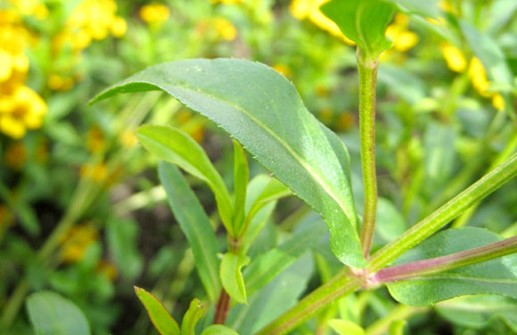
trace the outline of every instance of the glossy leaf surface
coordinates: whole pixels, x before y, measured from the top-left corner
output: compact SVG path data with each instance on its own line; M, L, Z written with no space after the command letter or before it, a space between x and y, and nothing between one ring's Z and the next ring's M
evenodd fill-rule
M293 85L276 71L259 63L235 59L224 59L206 60L198 59L161 64L149 68L127 79L98 95L94 101L109 97L119 93L162 89L182 102L190 108L208 117L224 129L244 146L247 151L312 207L325 219L331 233L332 250L342 262L357 267L365 266L356 229L357 222L348 173L348 161L343 153L345 149L338 137L327 129L306 109Z
M26 305L30 320L36 335L67 335L71 334L82 335L87 335L91 334L89 324L81 310L75 304L69 300L56 293L48 291L41 291L29 295L27 299Z
M411 305L429 305L444 300L463 295L486 294L497 294L517 298L517 255L511 255L465 267L392 283L387 285L392 296L400 302ZM459 229L450 229L442 232L424 242L418 247L405 254L400 260L401 263L447 255L453 253L489 244L501 240L497 235L484 229L470 227Z
M215 301L220 293L221 286L219 278L219 261L217 257L218 248L215 234L208 218L201 205L185 179L177 167L170 163L166 162L161 162L159 166L159 174L160 180L166 191L170 206L182 230L186 236L193 253L196 265L196 268L207 294L211 301Z
M177 323L172 317L163 305L155 296L143 289L135 286L135 292L138 298L144 306L154 326L158 332L162 335L180 335L180 331L179 327Z

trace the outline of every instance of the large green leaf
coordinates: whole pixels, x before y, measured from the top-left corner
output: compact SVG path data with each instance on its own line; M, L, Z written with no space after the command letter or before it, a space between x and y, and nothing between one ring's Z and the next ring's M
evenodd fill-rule
M394 5L380 0L333 0L322 6L322 12L335 22L346 37L355 42L366 58L372 60L377 59L381 53L391 47L391 42L385 37L385 31L388 24L391 20L394 12Z
M348 163L343 156L344 147L336 135L327 130L304 106L293 85L273 69L259 63L234 59L222 59L208 60L198 59L161 64L149 68L119 83L98 95L93 102L120 93L161 89L172 95L192 109L210 118L241 143L248 152L319 213L325 220L331 233L332 250L341 261L352 266L360 267L365 265L356 228L357 222L348 173Z
M427 0L423 1L407 0L382 0L397 6L401 11L407 12L411 14L416 14L428 17L435 18L439 17L441 13L439 6L439 0Z
M56 293L48 291L41 291L29 295L26 302L27 309L29 317L36 335L67 335L71 334L78 335L87 335L91 334L88 322L79 308L72 302Z
M206 182L209 186L215 196L219 213L226 228L233 234L232 215L232 202L224 181L211 162L203 148L186 133L180 129L176 128L161 126L148 126L141 127L138 131L138 137L141 143L159 159L171 162L177 165L189 173Z
M234 141L234 197L233 224L234 236L240 236L241 234L246 228L244 216L245 212L246 195L249 178L249 169L246 154L240 144L236 141Z
M163 305L155 296L143 289L135 286L135 292L138 298L144 306L154 326L158 332L162 335L180 335L180 331L179 327L177 323L174 319L169 313Z
M219 278L219 261L217 257L218 248L215 234L208 218L197 198L177 167L170 163L165 162L161 162L159 166L159 175L161 182L165 189L169 200L169 204L182 230L186 236L194 256L197 271L211 301L215 301L220 293L221 285Z
M517 298L517 255L512 255L469 266L434 274L421 276L410 280L405 280L388 284L389 291L396 300L409 305L428 305L457 296L479 294L497 294ZM442 232L424 242L418 247L405 254L400 260L401 263L437 257L489 244L500 240L499 236L484 229L468 227L460 229L450 229Z

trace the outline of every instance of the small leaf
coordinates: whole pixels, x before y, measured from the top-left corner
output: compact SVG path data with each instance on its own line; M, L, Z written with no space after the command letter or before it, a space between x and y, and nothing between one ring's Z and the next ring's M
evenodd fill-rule
M138 298L144 306L154 326L158 332L162 335L180 335L180 331L179 327L177 323L174 319L169 313L163 305L155 296L143 289L135 286L135 292Z
M389 335L404 335L404 329L405 329L407 325L407 321L405 320L395 320L391 322L389 328Z
M88 322L80 309L74 303L58 294L50 291L41 291L29 295L26 302L26 305L30 320L34 330L37 335L67 335L71 334L78 335L87 335L91 334Z
M208 306L200 301L199 299L194 299L191 303L188 309L183 318L181 328L181 335L195 335L195 329L198 322L204 315L207 312Z
M352 321L335 319L332 319L328 321L328 322L331 328L335 331L340 335L365 335L365 333L364 329Z
M497 294L517 298L517 273L514 268L517 263L517 255L511 255L469 266L401 281L387 284L390 293L396 300L409 305L429 305L444 300L463 295L484 294ZM449 229L438 234L424 242L418 247L408 252L400 260L401 264L412 261L437 257L489 244L500 240L499 236L484 229L468 227L460 229Z
M169 200L169 204L182 230L186 236L193 253L197 271L210 300L215 301L220 293L221 287L218 273L219 271L219 261L217 257L218 248L216 235L210 223L209 219L198 200L185 179L177 167L172 164L165 162L161 162L158 169L160 180L166 191Z
M175 164L184 170L207 183L215 196L219 213L226 228L232 233L232 211L231 198L224 181L211 162L202 147L189 136L188 134L177 128L162 126L152 126L149 125L141 127L138 131L138 137L141 143L151 152L161 160L164 160Z
M394 6L381 0L349 0L345 1L339 0L333 0L321 6L322 12L336 23L346 37L355 42L361 51L367 59L374 60L378 58L382 52L390 48L392 43L385 37L385 31L388 24L391 20L394 12Z
M231 253L224 254L221 262L220 275L223 286L232 299L233 299L239 303L247 303L245 284L241 270L244 266L248 264L250 260L246 255L238 255Z
M205 329L204 329L201 335L239 335L236 331L226 326L222 325L212 325Z
M234 210L232 219L233 223L233 231L236 237L240 236L242 232L246 229L245 224L244 217L246 198L246 192L249 176L249 169L246 154L238 142L234 140L234 202L233 206Z
M346 150L340 139L319 122L305 107L293 85L276 71L261 64L237 59L222 59L208 60L199 59L160 64L147 69L106 90L94 98L93 102L121 93L162 89L192 109L208 117L220 126L243 145L246 150L298 196L318 212L324 219L331 233L331 246L334 253L341 262L356 267L364 267L366 262L362 253L357 228L357 220L349 177L349 165L343 154Z

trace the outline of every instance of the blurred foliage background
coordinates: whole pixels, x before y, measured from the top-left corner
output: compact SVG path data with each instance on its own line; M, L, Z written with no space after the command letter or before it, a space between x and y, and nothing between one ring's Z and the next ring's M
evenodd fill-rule
M133 284L152 290L176 316L182 315L193 296L203 297L189 248L166 204L164 191L157 184L155 162L138 146L134 130L143 122L179 126L202 144L230 183L233 145L216 127L171 99L155 92L121 97L89 107L88 102L97 92L149 65L179 59L203 57L241 57L266 63L293 81L310 111L327 126L340 134L351 152L355 197L361 209L361 187L357 117L357 92L354 47L318 9L323 0L171 0L167 1L61 0L0 0L0 333L5 334L31 334L30 324L22 303L30 292L49 289L73 301L84 312L95 334L152 334L149 321L132 290ZM377 246L390 241L517 149L515 108L517 61L517 2L512 0L433 0L439 15L430 19L398 13L387 31L394 47L383 55L379 72L377 151L381 200L379 204ZM349 296L338 306L355 322L371 327L397 313L409 320L412 332L423 334L476 334L517 332L516 303L500 297L487 302L477 297L446 302L431 310L398 307L383 290ZM452 224L482 226L509 237L517 231L517 181L513 181ZM274 245L304 220L317 220L297 200L282 200L257 249ZM323 244L312 252L309 288L327 279L340 267ZM190 180L208 213L215 211L211 193L196 180ZM489 309L492 303L499 307L498 312Z

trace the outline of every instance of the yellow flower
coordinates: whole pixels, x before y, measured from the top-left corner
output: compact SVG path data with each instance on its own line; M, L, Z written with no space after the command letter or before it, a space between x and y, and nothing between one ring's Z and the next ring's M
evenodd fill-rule
M44 115L47 113L47 107L45 103L38 94L26 86L19 86L9 95L4 95L0 94L0 131L9 136L15 139L19 139L23 137L28 129L38 129L42 124Z
M500 111L504 110L505 108L505 102L503 96L500 94L495 94L492 98L492 104L494 107L496 109Z
M82 166L80 173L81 177L86 178L99 183L103 183L107 181L109 173L108 168L105 163L101 163L97 164L90 164Z
M440 49L445 60L450 70L460 73L464 72L467 67L467 61L464 56L461 50L457 48L451 44L447 43L440 44Z
M292 15L296 18L300 20L307 19L320 28L328 32L337 37L343 41L347 44L351 45L355 44L352 41L345 37L337 25L320 11L320 6L328 2L330 0L293 0L290 5L289 9Z
M219 37L223 40L229 41L234 40L237 36L237 30L233 24L228 20L226 18L218 17L213 20L213 25Z
M74 82L73 78L68 77L64 77L57 74L50 74L47 83L50 89L57 91L66 91L72 88L74 84Z
M471 82L475 90L481 95L485 97L489 97L492 95L488 91L490 83L487 77L485 69L482 63L477 57L473 57L470 62L468 70L468 75Z
M389 25L386 31L386 36L393 41L393 49L400 52L405 52L411 49L418 43L419 39L418 35L412 32L407 29L409 25L409 18L407 15L400 13L395 14L394 22L390 25Z
M22 15L34 17L38 19L45 19L48 15L48 10L44 3L40 1L36 0L8 0Z
M292 75L292 73L290 69L287 65L283 64L275 64L273 67L276 71L280 73L286 77L290 78Z
M144 6L140 9L139 14L141 19L148 24L154 24L158 25L162 24L169 19L170 15L170 11L168 7L164 5L160 4L149 4Z
M89 246L97 239L98 235L98 231L93 225L89 224L82 224L74 227L69 230L62 240L61 257L64 262L68 263L72 263L82 260Z

